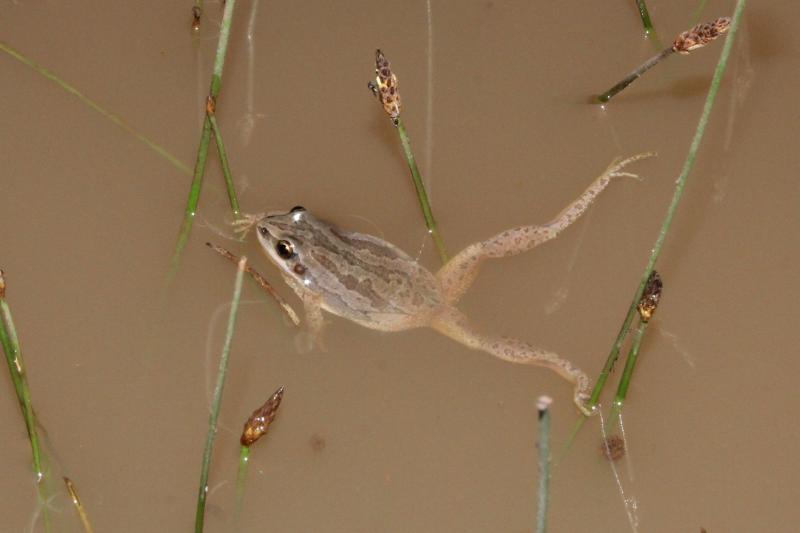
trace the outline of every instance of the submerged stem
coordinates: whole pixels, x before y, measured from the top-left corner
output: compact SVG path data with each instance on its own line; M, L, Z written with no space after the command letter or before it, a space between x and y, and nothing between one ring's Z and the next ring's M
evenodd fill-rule
M217 429L217 424L227 372L229 357L236 321L241 294L242 282L246 264L246 258L242 257L239 262L237 271L225 338L220 358L218 373L212 401L205 447L203 455L196 513L195 532L199 533L203 532L205 506L208 489L208 479L213 446Z

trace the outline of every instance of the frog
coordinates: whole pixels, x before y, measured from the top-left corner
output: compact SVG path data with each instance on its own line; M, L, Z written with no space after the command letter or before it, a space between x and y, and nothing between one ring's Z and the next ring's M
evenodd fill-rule
M655 154L645 152L623 160L616 159L580 195L545 224L515 227L469 245L446 262L435 274L394 244L373 235L346 230L318 218L310 211L299 205L286 212L263 215L254 222L259 243L269 260L277 266L284 280L302 301L311 338L319 340L324 324L323 310L373 330L392 332L428 327L472 349L484 351L500 359L514 363L535 365L551 369L573 385L573 401L582 414L590 416L596 411L595 405L589 405L590 381L586 373L556 353L513 338L492 336L479 332L457 307L457 303L476 278L481 264L487 259L507 257L523 253L555 238L581 216L615 177L639 177L623 170L628 164Z

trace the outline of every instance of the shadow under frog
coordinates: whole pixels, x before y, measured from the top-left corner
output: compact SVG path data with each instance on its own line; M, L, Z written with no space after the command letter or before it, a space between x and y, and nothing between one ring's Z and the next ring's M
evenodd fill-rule
M474 280L483 259L510 256L524 252L554 238L583 214L597 195L617 176L636 176L622 171L623 166L653 154L641 154L619 162L614 162L575 200L550 221L542 225L522 226L504 231L486 240L469 245L445 264L435 275L396 246L375 236L343 230L318 219L303 207L295 207L289 213L265 216L256 223L258 239L269 258L278 266L284 279L303 301L311 335L317 337L323 326L322 309L374 330L397 331L421 327L430 327L471 348L481 350L507 361L549 367L574 385L574 402L585 415L593 414L586 404L590 390L588 376L567 360L554 353L515 339L488 336L475 331L455 305Z

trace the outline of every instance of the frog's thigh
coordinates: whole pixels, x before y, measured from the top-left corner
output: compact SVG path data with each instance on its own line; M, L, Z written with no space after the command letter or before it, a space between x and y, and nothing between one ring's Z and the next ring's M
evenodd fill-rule
M454 257L438 271L437 277L441 285L445 303L454 304L471 285L476 277L481 263L484 259L501 257L519 254L553 238L559 233L556 229L549 225L545 226L525 226L507 230L485 241L471 245L466 248Z

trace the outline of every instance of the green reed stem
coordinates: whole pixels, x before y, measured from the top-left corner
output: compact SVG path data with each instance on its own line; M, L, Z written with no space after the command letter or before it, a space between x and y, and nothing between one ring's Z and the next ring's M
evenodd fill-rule
M236 220L240 219L241 214L237 196L227 154L220 129L214 114L210 114L208 118L210 122L211 128L214 134L222 168L232 212Z
M44 475L42 464L40 443L36 426L36 418L32 407L30 390L25 373L23 359L12 315L4 295L0 300L0 313L2 320L0 326L0 340L4 349L11 376L19 401L31 445L34 469L39 483Z
M550 460L550 434L551 418L549 408L550 399L542 397L540 401L538 412L539 420L539 441L538 445L539 453L539 476L538 499L537 522L536 533L544 533L547 528L547 514L549 502Z
M654 31L653 25L646 5L644 0L636 0L637 7L642 21L645 32L648 35Z
M242 282L246 264L246 257L241 257L238 266L226 333L220 359L217 379L212 401L206 442L203 456L196 513L195 532L199 533L203 532L205 506L208 489L208 477L214 441L217 429L217 424L227 372L229 356L232 342L241 295Z
M621 347L630 330L633 319L637 312L637 306L644 292L645 287L658 258L678 207L689 175L693 167L726 66L738 28L742 13L747 0L738 0L727 37L712 79L711 83L700 118L685 161L675 187L674 193L646 267L622 325L604 366L599 376L589 402L589 407L593 408L597 405L604 386L612 369L618 358Z
M428 230L432 237L439 253L442 263L448 262L448 256L444 243L440 234L429 202L427 193L411 147L410 140L403 122L401 118L397 117L395 123L412 177Z
M196 214L208 155L208 148L211 136L211 121L207 110L202 127L194 173L182 223L172 260L172 269L170 277L176 272L182 252L188 241ZM228 0L225 4L218 42L209 95L211 105L215 106L222 84L222 78L234 8L236 0Z
M192 170L184 163L165 149L136 130L117 115L107 110L46 68L28 58L8 44L0 40L0 49L29 67L39 74L52 81L69 93L133 136L166 160L179 170L185 174L190 175Z
M31 394L26 375L24 362L17 333L9 305L5 296L5 281L2 271L0 271L0 343L3 347L10 374L22 413L29 439L32 455L32 461L34 469L39 502L43 507L43 516L46 530L50 532L51 526L47 502L48 498L46 487L45 471L40 440L38 435L36 415L32 406Z
M612 433L620 415L626 399L633 372L637 362L641 344L649 323L641 320L634 335L631 346L612 406L608 426L606 429L607 433Z
M618 387L614 402L615 406L622 407L625 401L633 372L637 362L641 344L649 323L641 320L635 333L622 375Z
M605 103L632 83L651 68L667 57L673 54L675 51L672 47L668 47L646 61L607 91L596 98L601 103Z
M236 495L235 516L234 523L238 528L243 507L243 503L245 490L245 486L248 472L250 448L249 446L242 445L240 449L240 454L239 465L237 473L236 488Z

